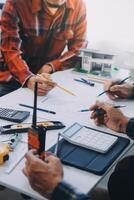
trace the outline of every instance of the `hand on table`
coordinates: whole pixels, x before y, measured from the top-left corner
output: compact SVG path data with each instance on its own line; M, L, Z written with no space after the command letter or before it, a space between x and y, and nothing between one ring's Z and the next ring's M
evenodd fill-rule
M122 132L124 133L126 132L126 128L129 120L129 118L124 115L119 109L113 107L113 105L106 103L98 102L97 100L96 104L92 105L90 108L91 111L93 111L91 114L91 119L93 119L96 125L104 124L104 125L113 130L118 132ZM105 111L104 115L99 116L94 110L98 108L100 108L104 110Z

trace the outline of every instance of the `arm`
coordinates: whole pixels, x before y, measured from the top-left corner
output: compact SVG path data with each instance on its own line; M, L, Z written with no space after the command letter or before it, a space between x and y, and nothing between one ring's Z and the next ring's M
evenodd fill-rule
M48 198L52 200L57 200L61 199L68 200L91 200L89 196L81 193L76 192L70 185L62 181L63 177L63 170L62 165L59 159L53 155L49 155L47 158L47 162L42 161L42 160L37 157L37 152L34 150L30 150L26 155L26 162L25 166L23 170L24 173L27 177L29 181L32 188L38 192L43 196Z
M63 181L59 183L54 190L51 196L51 200L57 200L61 199L68 200L91 200L90 196L88 195L76 192L75 189L68 184Z
M77 10L77 14L75 17L76 19L72 34L73 34L73 38L69 40L67 46L68 44L68 51L67 51L57 59L54 60L49 63L49 64L53 66L53 67L56 71L61 69L62 70L66 68L68 68L73 67L76 60L76 55L80 49L80 48L84 48L87 46L86 35L87 24L86 17L86 8L84 3L80 1L78 1L77 7L74 9Z
M54 86L55 84L52 82L47 74L43 74L40 76L36 76L30 71L28 66L21 56L22 53L20 49L21 43L21 39L19 33L19 26L20 20L17 13L15 1L11 0L8 0L5 4L2 13L1 23L2 33L1 45L1 49L4 59L8 66L8 68L12 76L17 80L23 85L26 85L29 89L34 90L35 81L36 82L38 82L38 95L44 95L48 93Z
M27 79L31 76L32 76L32 73L26 63L22 58L21 55L22 53L20 49L21 41L19 34L19 18L16 10L14 1L10 0L11 1L8 0L5 4L3 8L1 20L1 50L6 63L8 64L8 68L13 77L18 80L21 84L24 84Z

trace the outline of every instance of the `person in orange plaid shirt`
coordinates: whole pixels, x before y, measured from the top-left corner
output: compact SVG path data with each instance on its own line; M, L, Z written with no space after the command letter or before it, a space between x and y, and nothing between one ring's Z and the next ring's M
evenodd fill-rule
M49 74L50 74L56 71L63 70L67 68L73 67L77 59L77 54L80 48L84 48L87 46L86 35L86 9L83 0L14 0L7 0L2 10L1 25L1 50L2 56L0 64L0 96L4 95L22 86L25 86L33 90L35 81L39 82L38 95L44 95L56 85L50 78ZM67 45L67 49L65 52L64 50Z

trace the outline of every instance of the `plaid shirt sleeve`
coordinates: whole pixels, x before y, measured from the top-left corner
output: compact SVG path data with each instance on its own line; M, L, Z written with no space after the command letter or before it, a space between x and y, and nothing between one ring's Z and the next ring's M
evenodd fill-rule
M20 49L21 44L21 40L19 36L19 20L15 7L15 2L11 0L7 0L3 8L1 20L1 31L2 29L1 38L1 51L3 55L5 60L8 65L9 70L13 77L17 80L23 85L27 78L31 76L32 74L32 73L26 63L22 58L21 55L22 53Z
M51 200L60 200L58 199L67 200L92 200L89 195L84 194L80 193L78 193L68 184L62 181L62 182L59 183L59 184L54 190L51 197Z
M86 39L87 24L86 17L86 7L83 1L82 2L81 0L77 2L77 6L75 8L75 19L73 31L73 38L69 40L67 45L68 47L68 51L67 51L63 54L57 59L54 60L50 63L56 71L58 70L62 70L67 68L74 67L74 62L75 64L76 57L75 57L77 53L78 53L81 48L86 48L88 43Z

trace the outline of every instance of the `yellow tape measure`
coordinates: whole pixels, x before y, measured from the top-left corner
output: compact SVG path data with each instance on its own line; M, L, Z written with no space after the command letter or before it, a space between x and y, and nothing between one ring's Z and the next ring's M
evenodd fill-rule
M8 160L9 160L9 153L10 149L8 144L0 144L0 164L2 164Z

